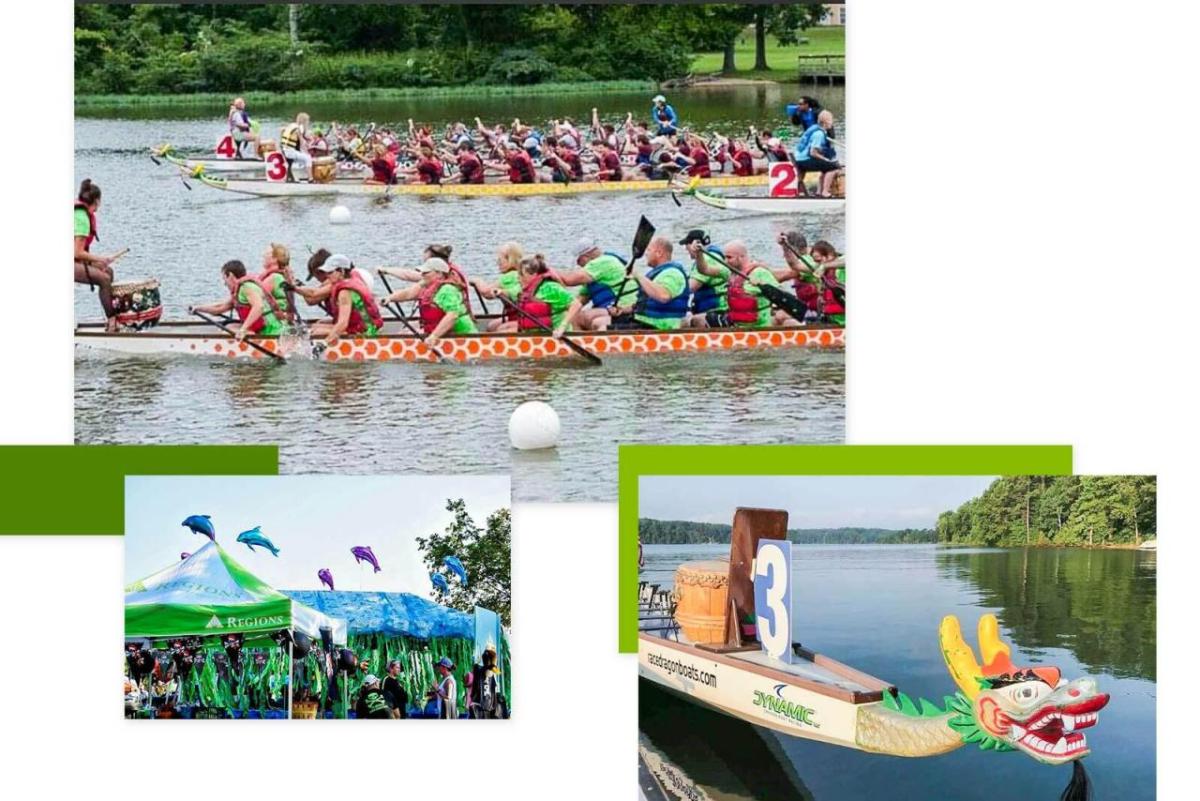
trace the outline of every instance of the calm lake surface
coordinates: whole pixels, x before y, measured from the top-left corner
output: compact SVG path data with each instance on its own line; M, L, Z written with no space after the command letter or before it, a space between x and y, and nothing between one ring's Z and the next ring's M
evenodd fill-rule
M284 472L512 472L514 497L523 500L612 500L616 490L617 442L765 443L782 441L833 442L844 440L844 353L794 352L685 355L607 361L599 370L525 363L447 368L435 365L290 363L280 366L181 357L129 358L80 354L75 361L76 439L82 443L278 443ZM116 266L118 282L156 277L161 281L165 318L181 318L189 304L217 301L224 295L219 265L235 257L256 268L270 241L286 243L299 264L318 246L347 253L361 266L415 266L429 242L450 242L467 273L493 278L496 245L513 238L559 267L571 261L570 247L580 236L594 236L604 248L627 253L641 214L677 242L689 228L706 228L715 242L743 238L755 258L781 264L774 237L793 227L845 247L843 215L738 216L687 201L679 208L665 195L450 199L399 198L383 207L366 198L243 199L196 185L188 192L176 171L149 162L148 148L168 141L184 152L209 152L224 129L225 108L139 109L75 119L75 182L89 176L104 189L98 252L132 249ZM596 104L609 117L648 113L648 95L610 95L305 104L315 119L403 124L411 117L438 125L461 118L544 120L565 114L584 120ZM781 108L799 92L796 87L769 86L668 92L686 125L726 130L787 125ZM563 438L557 451L530 455L509 449L507 418L518 402L543 399L555 406L563 422ZM99 303L84 285L75 287L75 314L78 322L100 319ZM258 107L267 132L300 108ZM354 215L351 225L329 226L328 210L339 201ZM844 97L838 88L816 93L840 118Z
M982 613L996 613L1017 665L1045 664L1060 667L1065 678L1092 675L1112 698L1087 736L1093 752L1085 761L1096 799L1151 799L1155 797L1156 737L1156 554L1135 551L942 549L931 546L797 546L793 548L794 641L893 683L908 695L939 699L955 690L939 651L937 627L944 614L957 614L969 644L976 649L975 626ZM1056 799L1070 779L1069 767L1049 767L1017 753L994 754L968 745L943 756L918 759L879 756L784 736L701 709L660 691L640 681L641 750L670 765L682 798L697 789L711 798L844 800L849 799ZM669 587L678 563L727 555L729 546L646 546L646 567L640 578Z

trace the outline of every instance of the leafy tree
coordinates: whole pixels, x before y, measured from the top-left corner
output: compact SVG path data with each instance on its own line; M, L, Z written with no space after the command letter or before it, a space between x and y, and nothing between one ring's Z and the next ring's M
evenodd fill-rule
M424 562L431 573L437 572L447 577L450 588L448 593L437 588L433 590L435 598L441 604L469 613L476 605L495 611L506 626L511 625L511 521L509 508L500 508L488 516L485 529L479 528L466 509L465 502L461 499L447 499L446 510L454 516L443 532L434 532L427 538L415 538ZM469 581L465 587L449 573L443 562L446 556L456 556L466 569Z

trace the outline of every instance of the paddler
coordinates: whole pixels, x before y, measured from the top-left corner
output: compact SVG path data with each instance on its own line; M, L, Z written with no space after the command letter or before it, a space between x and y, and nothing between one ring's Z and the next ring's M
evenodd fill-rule
M817 273L817 262L812 258L806 237L800 232L795 230L780 233L775 240L780 246L786 267L771 270L773 274L781 284L789 280L793 281L793 288L797 298L808 310L805 316L805 321L797 321L789 314L781 309L775 309L773 316L773 323L778 326L794 326L820 317L820 280Z
M845 256L837 253L832 244L824 240L820 240L813 244L811 251L812 259L818 264L817 271L822 283L821 311L824 321L838 325L845 325Z
M246 104L244 98L238 97L232 103L228 115L229 133L238 146L238 153L240 157L247 158L242 147L247 143L253 144L254 148L251 152L256 154L259 141L259 137L245 108Z
M821 174L819 192L821 197L831 197L833 182L843 166L837 161L837 153L831 141L834 119L832 112L826 109L817 114L817 122L805 130L795 145L793 154L796 167L799 173L798 184L800 191L807 193L804 182L806 173L817 172Z
M314 339L324 337L326 344L333 345L342 335L357 336L377 336L383 327L383 319L370 289L361 276L355 273L353 264L347 255L333 254L327 257L321 265L313 268L310 260L310 271L322 282L321 286L313 289L298 286L294 289L311 303L321 302L330 318L312 325L310 334Z
M384 302L400 302L414 299L418 301L418 314L428 344L435 345L444 336L477 333L477 328L464 302L464 292L450 280L450 265L442 258L430 257L419 267L420 283L394 292L386 298Z
M593 142L592 146L597 158L598 171L595 176L596 181L623 181L623 170L620 158L615 149L605 140Z
M705 145L701 139L694 137L680 137L680 141L675 153L675 163L683 169L689 176L707 179L711 177L711 163L710 156Z
M388 151L387 147L380 143L376 143L373 148L373 152L368 164L371 169L371 174L365 179L363 183L391 185L397 183L397 165L395 155Z
M420 144L419 148L409 151L416 156L416 161L413 167L402 171L407 175L417 180L409 182L436 185L441 185L444 169L443 163L437 158L432 142L425 141Z
M293 286L297 283L290 266L290 253L286 246L276 243L271 243L264 255L262 271L255 277L260 285L274 300L283 320L289 323L294 322L296 318Z
M689 275L689 287L692 293L692 313L688 321L689 327L723 327L727 324L725 317L727 311L728 269L719 271L712 274L701 272L696 263L703 257L697 254L692 256L693 260ZM719 265L725 254L718 245L710 244L710 240L706 232L700 229L689 230L680 243L691 256L693 250L692 245L697 244L705 255L715 257Z
M216 303L188 308L189 313L199 312L212 315L223 315L230 311L234 311L241 323L234 335L239 342L250 334L265 336L277 336L285 330L274 300L253 277L249 276L243 263L239 260L230 260L221 267L221 277L229 293L227 298Z
M470 281L482 297L494 299L502 295L512 302L517 302L521 292L521 283L519 273L521 262L524 257L523 250L519 243L512 241L501 244L497 252L496 259L499 277L495 285L473 277ZM492 332L497 331L504 323L509 322L512 312L505 303L503 316L487 322L485 330Z
M284 127L280 133L280 147L289 165L289 174L294 180L296 162L302 167L307 181L312 182L312 158L309 152L308 130L310 118L307 113L301 112L296 116L295 120Z
M474 144L468 139L459 143L457 149L457 157L458 173L455 179L458 183L469 184L485 184L485 173L483 163L476 153Z
M538 183L540 179L535 164L527 152L518 143L509 141L501 144L502 161L490 162L489 166L496 170L507 171L507 182L514 184L525 184Z
M613 329L671 330L680 328L688 311L690 294L688 274L680 263L672 260L673 246L670 240L661 236L655 236L650 242L645 253L646 262L649 268L644 274L635 274L633 278L638 288L637 300L632 308L618 310L612 324Z
M579 153L569 147L555 136L546 136L545 143L548 149L548 153L542 164L551 169L552 182L567 183L579 180L584 176L584 167Z
M743 327L769 327L772 323L771 305L760 289L762 285L780 286L770 269L751 260L745 243L740 240L733 240L720 247L723 258L696 242L689 244L689 252L695 261L696 269L705 275L723 278L727 281L726 301L728 310L718 321L725 325Z
M112 296L112 287L114 272L111 266L114 257L97 255L90 252L91 244L98 239L97 213L100 207L101 199L101 188L89 179L83 179L74 206L74 283L86 284L99 289L99 297L106 320L106 331L115 332L118 327Z
M561 284L547 265L542 253L521 260L519 271L520 291L516 302L520 312L514 311L512 317L497 329L502 332L531 331L549 331L556 337L561 337L581 308L583 302Z
M617 253L601 251L594 239L584 238L577 242L572 252L578 269L558 271L558 279L564 286L581 286L580 298L591 303L576 316L575 322L582 330L597 331L607 330L611 322L611 310L618 305L634 303L637 295L635 281L631 278L626 282L626 263ZM619 290L622 294L619 304L615 293Z
M651 112L651 119L656 126L656 134L666 136L674 136L677 132L678 117L672 106L668 104L665 97L660 94L653 97Z

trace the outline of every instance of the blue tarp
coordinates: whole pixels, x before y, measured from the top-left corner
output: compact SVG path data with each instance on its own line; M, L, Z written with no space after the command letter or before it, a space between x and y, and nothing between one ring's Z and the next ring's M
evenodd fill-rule
M284 594L327 615L346 620L349 634L367 634L376 633L392 636L405 636L423 639L438 637L455 637L473 640L475 636L475 615L441 606L418 596L407 593L359 592L314 590L301 591L279 590Z

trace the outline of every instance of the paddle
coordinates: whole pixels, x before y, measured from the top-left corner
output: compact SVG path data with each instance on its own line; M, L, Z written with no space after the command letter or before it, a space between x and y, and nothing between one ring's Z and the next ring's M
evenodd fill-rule
M445 363L449 360L435 346L431 345L426 341L426 337L412 325L409 322L401 310L398 310L391 304L385 301L381 304L415 336L437 357L440 362ZM392 294L392 289L385 273L379 272L379 275L389 295Z
M614 305L619 305L624 289L632 274L635 262L643 256L656 231L655 227L642 215L632 244L630 261L626 264L625 275L615 294Z
M504 305L511 309L519 316L531 322L539 329L553 334L552 330L543 325L501 292L498 297ZM575 352L597 366L602 365L602 360L592 352L574 342L564 333L561 338L562 342Z
M225 332L232 339L236 339L235 334L225 325L216 319L203 312L196 310L192 310L193 315ZM263 347L249 339L240 340L252 348L277 361L282 362L287 361L284 357Z
M771 306L781 310L800 323L804 323L807 306L801 303L797 297L789 294L778 288L768 284L766 285L756 285ZM719 262L732 272L738 275L748 282L751 280L749 274L740 271L730 265L726 261L710 251L705 251L705 258L710 257Z
M845 292L843 288L830 288L836 300L844 306L845 304ZM802 254L785 239L782 243L798 260L802 260ZM821 273L812 272L817 275L818 279L822 279L826 268L822 268Z

